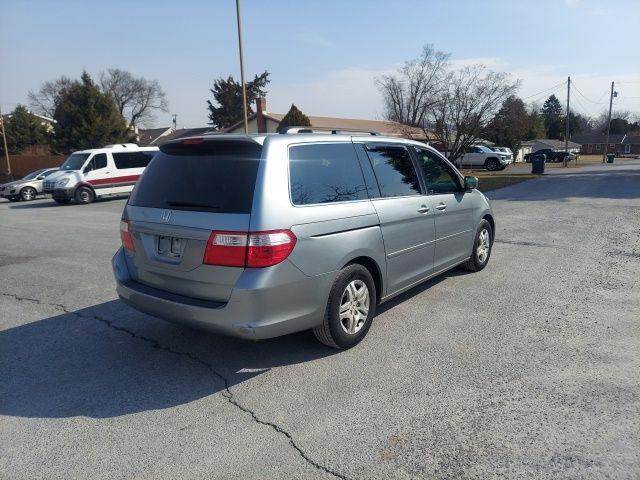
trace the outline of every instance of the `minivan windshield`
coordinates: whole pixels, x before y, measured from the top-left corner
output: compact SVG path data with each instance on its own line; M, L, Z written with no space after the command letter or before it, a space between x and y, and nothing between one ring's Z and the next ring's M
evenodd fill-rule
M196 145L171 144L163 146L161 151L157 153L144 172L130 196L129 205L133 206L182 210L205 211L219 213L250 213L252 205L256 179L262 146L251 141L210 140Z
M89 156L89 153L74 153L69 156L65 161L60 168L60 170L67 171L80 170Z

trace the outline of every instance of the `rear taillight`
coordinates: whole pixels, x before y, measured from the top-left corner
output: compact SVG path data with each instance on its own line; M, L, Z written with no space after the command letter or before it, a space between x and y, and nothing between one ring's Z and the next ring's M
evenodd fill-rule
M273 266L285 260L293 249L296 243L296 236L290 230L276 230L260 232L227 232L213 231L208 240L203 259L204 264L214 265L257 268Z
M128 250L134 252L135 248L132 236L130 230L130 225L129 221L125 220L121 220L120 225L120 234L123 247Z

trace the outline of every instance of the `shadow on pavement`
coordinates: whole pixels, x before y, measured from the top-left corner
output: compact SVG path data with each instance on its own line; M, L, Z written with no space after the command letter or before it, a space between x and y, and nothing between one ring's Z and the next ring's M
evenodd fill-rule
M67 314L62 314L0 332L0 370L3 374L0 389L0 414L11 416L57 418L80 416L104 418L181 405L211 395L224 389L225 383L201 362L208 364L227 379L230 388L275 367L306 362L339 352L318 343L309 331L265 341L253 342L219 336L164 322L138 313L116 300ZM105 318L114 323L112 327L95 317Z

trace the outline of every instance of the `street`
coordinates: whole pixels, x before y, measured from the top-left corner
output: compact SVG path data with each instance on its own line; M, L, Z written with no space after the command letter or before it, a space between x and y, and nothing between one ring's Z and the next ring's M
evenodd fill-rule
M88 205L58 205L49 199L0 205L0 478L30 478L329 478L639 478L640 458L640 160L554 171L549 175L490 192L497 223L496 241L488 267L477 274L455 269L381 306L367 338L358 346L342 353L320 345L309 332L255 343L217 336L158 320L132 310L117 299L109 260L120 244L118 225L125 199L101 201Z

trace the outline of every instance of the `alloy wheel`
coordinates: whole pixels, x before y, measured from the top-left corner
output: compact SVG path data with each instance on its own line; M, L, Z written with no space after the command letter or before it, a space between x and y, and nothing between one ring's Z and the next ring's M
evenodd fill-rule
M368 286L361 280L357 279L350 282L345 289L340 302L339 317L342 328L347 334L353 335L360 331L366 322L369 310L370 302L370 296Z

